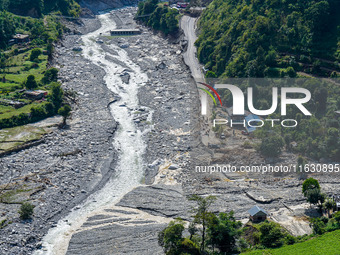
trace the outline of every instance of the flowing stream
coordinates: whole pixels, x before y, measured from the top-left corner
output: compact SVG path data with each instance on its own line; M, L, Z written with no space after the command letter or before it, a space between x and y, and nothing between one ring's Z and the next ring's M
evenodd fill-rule
M83 55L94 64L104 69L106 73L104 79L108 88L120 97L120 100L110 105L112 115L119 125L114 138L114 147L119 153L119 158L115 170L116 174L108 182L102 189L92 194L81 204L75 208L63 219L59 221L56 227L50 229L48 233L43 240L43 248L34 254L65 254L72 235L86 220L91 215L101 209L117 203L121 197L135 187L140 185L144 172L143 154L145 150L146 146L143 140L143 133L138 130L133 120L132 112L138 108L138 100L137 96L138 88L146 83L147 77L133 61L128 58L127 51L113 44L107 46L113 49L119 56L103 51L101 44L96 42L96 38L101 35L108 35L109 30L113 29L117 26L110 17L110 13L98 15L102 27L93 32L82 36L83 46ZM123 83L119 75L125 68L112 61L112 59L117 59L124 63L131 70L129 84Z

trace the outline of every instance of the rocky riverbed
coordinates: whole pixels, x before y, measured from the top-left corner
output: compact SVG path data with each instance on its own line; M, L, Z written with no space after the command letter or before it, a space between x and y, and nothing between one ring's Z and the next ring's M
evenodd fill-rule
M80 54L72 50L80 36L71 34L66 36L62 42L56 46L54 65L60 68L60 77L64 89L77 92L76 103L72 104L73 109L71 118L68 122L68 129L57 129L44 137L41 144L8 156L1 158L2 172L1 184L6 183L12 175L15 196L11 194L10 200L5 204L0 202L1 219L11 223L0 231L1 240L0 245L1 254L31 254L33 250L41 247L41 239L48 230L73 207L78 204L91 193L99 189L114 172L116 156L112 143L112 138L117 127L116 123L107 106L114 98L103 82L104 71L83 58ZM18 217L19 203L28 199L35 207L33 220L29 222L22 222ZM97 21L91 20L88 25L79 27L79 31L86 33L95 29L100 25Z
M82 49L90 42L84 42L85 35L101 28L101 19L89 18L75 24L70 24L71 31L56 48L54 65L60 69L60 77L64 88L77 94L68 128L63 130L56 129L43 138L44 143L2 158L3 170L2 184L14 174L16 189L21 191L14 194L9 203L0 203L2 218L12 222L1 230L0 254L31 254L34 250L47 255L53 250L58 254L163 254L157 243L157 233L171 220L177 217L190 220L189 208L193 205L185 198L188 194L216 195L217 201L211 210L217 212L234 210L236 218L247 221L247 212L253 205L258 204L269 212L272 219L279 222L296 235L311 232L304 216L314 215L315 211L306 206L301 190L301 181L296 174L285 175L250 173L236 174L212 173L195 173L195 166L216 163L230 163L241 165L269 163L253 150L247 150L237 144L228 150L207 148L201 143L198 93L188 67L183 63L180 39L169 41L141 25L142 35L123 37L112 37L104 29L102 34L94 35L93 41L97 56L98 50L108 54L100 61L94 62L88 49L83 55ZM115 176L122 151L115 140L120 124L115 122L115 107L125 108L136 130L127 134L131 138L141 135L145 145L142 168L143 177L132 191L126 193L117 203L108 203L86 213L79 221L79 225L66 221L71 209L74 215L77 210L82 210L82 201L103 189L110 179ZM104 20L109 27L110 20L119 28L134 28L139 26L132 18L137 8L125 8L112 11ZM138 89L138 101L132 108L128 98L123 99L112 91L120 90L123 94L137 83L135 65L146 80ZM29 199L36 207L33 221L23 222L18 219L19 202ZM336 175L330 176L323 175L318 177L325 192L335 192L338 184ZM115 70L112 75L121 88L108 88L108 70ZM47 240L41 241L49 229L51 238L56 238L55 247L47 247ZM72 230L68 232L58 232L61 221ZM295 163L295 159L288 155L280 161ZM226 144L234 138L228 138ZM109 65L114 69L107 69Z

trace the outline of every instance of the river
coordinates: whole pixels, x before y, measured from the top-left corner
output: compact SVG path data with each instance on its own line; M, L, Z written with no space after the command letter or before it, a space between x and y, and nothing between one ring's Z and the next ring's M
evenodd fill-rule
M101 27L95 31L82 36L83 46L83 56L96 65L104 69L106 73L104 80L108 88L121 98L110 105L110 110L114 119L119 123L118 129L115 134L114 139L114 146L120 155L113 176L102 189L89 196L82 204L77 206L63 219L58 222L57 226L49 230L48 234L43 238L43 248L33 254L66 254L71 235L76 232L86 220L90 216L96 212L117 203L122 196L140 184L143 178L145 166L143 162L143 157L146 147L143 137L145 131L138 130L134 122L132 113L139 108L137 95L138 89L147 82L147 75L143 73L137 65L129 59L127 52L115 44L106 45L119 55L106 52L102 49L102 43L96 42L98 37L108 35L110 30L116 28L116 24L110 17L111 13L106 13L97 16L101 23ZM130 70L130 80L127 85L122 81L119 75L125 68L114 62L114 58L124 63ZM151 113L149 117L151 121Z

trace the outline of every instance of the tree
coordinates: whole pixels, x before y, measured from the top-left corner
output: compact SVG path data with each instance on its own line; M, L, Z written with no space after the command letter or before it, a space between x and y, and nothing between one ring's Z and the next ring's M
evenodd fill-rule
M339 225L340 228L340 211L339 211L337 212L333 215L333 217L335 220Z
M216 201L216 197L214 196L203 197L196 195L192 195L188 197L189 201L193 201L197 203L197 205L191 209L194 214L194 222L197 224L201 224L202 226L202 239L200 247L200 250L203 251L205 250L206 232L207 225L208 221L212 216L213 214L209 211L209 207Z
M326 210L329 218L330 215L330 211L334 208L335 204L334 200L330 198L327 198L325 202L324 203L324 207Z
M284 239L284 234L281 229L279 225L273 222L264 222L260 227L260 233L261 231L260 239L260 243L266 247L271 248L276 248L282 246L284 242L283 237Z
M30 111L30 117L32 122L35 122L40 120L46 117L47 115L47 113L45 107L39 105L37 106L33 106Z
M51 82L56 82L58 77L58 74L59 70L55 68L51 68L47 70L46 70L44 74L44 78L43 76L42 81L44 84L47 84Z
M313 233L319 235L323 234L325 232L325 228L326 226L324 222L319 218L312 218L310 222L310 225L313 229Z
M236 241L240 236L241 232L240 227L241 229L242 223L235 220L233 211L227 213L220 213L218 217L214 215L210 218L208 225L207 232L208 233L207 242L208 244L212 245L214 251L214 247L217 247L221 253L228 254L233 253L231 252L236 252L237 244L236 246Z
M265 138L264 138L261 143L260 148L261 153L265 156L274 157L278 157L281 152L284 145L284 141L282 137L278 136L270 136Z
M20 217L22 220L26 220L31 219L32 216L34 211L34 205L31 204L27 202L23 203L22 204L19 211Z
M71 111L71 107L68 105L66 105L62 107L58 110L58 114L62 116L63 117L63 121L62 126L66 126L66 120L68 116L69 116Z
M59 112L58 111L62 103L63 97L63 90L61 88L60 84L55 82L52 82L51 85L52 88L50 89L52 90L50 98L54 106L55 110L55 112Z
M318 111L323 112L326 110L326 109L328 94L327 88L323 87L319 87L315 89L314 93L314 97L317 103L318 103L319 109L317 109Z
M291 66L287 68L286 71L287 75L291 78L295 78L296 76L296 72L293 67L292 68Z
M167 31L164 33L169 34L173 34L178 31L178 22L177 15L179 14L177 10L175 9L171 9L166 13L166 17Z
M25 87L30 90L35 89L37 87L37 83L35 79L35 76L33 75L29 75L26 80L25 83Z
M175 221L171 221L167 227L160 232L158 234L158 241L159 245L163 247L165 253L170 255L175 254L180 254L181 244L183 240L182 234L184 230L184 225L182 221L178 219Z
M37 60L40 55L42 54L42 51L38 48L36 48L32 50L30 56L30 61L32 61L32 62Z
M319 189L320 191L320 186L318 180L317 180L313 178L309 178L305 180L302 185L302 192L305 196L306 197L305 193L309 190L314 189Z
M308 202L311 204L318 205L322 210L322 205L325 200L326 197L325 194L321 193L321 190L316 188L312 189L310 189L305 192L305 197L306 197Z
M217 74L216 76L215 72L211 71L207 71L206 75L204 76L207 78L217 78Z

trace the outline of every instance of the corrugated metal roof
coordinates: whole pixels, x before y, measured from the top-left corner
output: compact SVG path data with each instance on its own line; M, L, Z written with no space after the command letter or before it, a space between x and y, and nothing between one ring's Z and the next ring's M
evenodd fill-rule
M262 212L266 214L267 215L269 214L264 210L256 205L255 206L251 208L248 212L251 216L253 216L259 212Z

